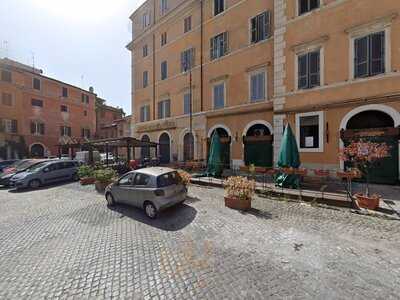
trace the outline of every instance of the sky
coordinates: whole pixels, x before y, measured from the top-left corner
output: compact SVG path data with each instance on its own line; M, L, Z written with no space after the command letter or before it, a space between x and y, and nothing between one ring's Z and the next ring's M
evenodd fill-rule
M131 39L131 24L129 18L133 11L142 4L145 0L0 0L0 57L7 57L38 68L43 70L45 75L87 89L92 85L98 96L107 100L110 105L122 107L127 114L131 114L131 67L130 52L125 48Z

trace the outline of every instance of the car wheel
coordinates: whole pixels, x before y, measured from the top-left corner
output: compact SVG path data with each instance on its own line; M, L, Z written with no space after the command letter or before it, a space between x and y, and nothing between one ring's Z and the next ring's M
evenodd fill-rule
M106 195L107 205L110 206L110 207L115 205L115 201L111 193L107 193Z
M146 202L144 205L144 209L147 216L148 217L151 219L155 219L157 216L157 210L153 203L150 202Z
M79 177L77 173L76 173L72 175L72 180L75 181L79 181L80 178Z
M28 188L35 189L36 189L40 187L41 183L38 179L33 179L35 180L31 180L28 185L30 187Z

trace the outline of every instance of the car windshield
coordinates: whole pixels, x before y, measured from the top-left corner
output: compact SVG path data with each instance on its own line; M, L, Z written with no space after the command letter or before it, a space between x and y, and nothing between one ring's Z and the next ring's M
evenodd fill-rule
M31 160L26 160L21 162L16 166L15 167L17 171L19 171L23 170L31 166L36 163L37 163L37 161Z
M165 174L160 175L157 179L157 186L160 188L178 184L182 182L182 180L179 174L175 171L174 172L170 172Z
M33 172L37 170L47 164L46 162L41 162L43 163L38 163L29 167L26 171L29 172Z

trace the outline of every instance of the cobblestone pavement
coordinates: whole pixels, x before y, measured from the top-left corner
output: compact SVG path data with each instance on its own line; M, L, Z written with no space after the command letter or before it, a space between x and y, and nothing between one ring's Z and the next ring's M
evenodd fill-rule
M225 208L223 202L223 190L192 186L187 204L166 211L157 221L149 221L140 210L124 206L108 209L102 195L95 194L93 186L85 187L73 183L35 191L16 193L0 190L0 299L111 298L223 299L310 298L336 299L341 298L368 299L372 298L397 299L400 293L400 222L352 214L347 210L326 209L292 202L274 201L257 197L253 203L254 209L246 214Z

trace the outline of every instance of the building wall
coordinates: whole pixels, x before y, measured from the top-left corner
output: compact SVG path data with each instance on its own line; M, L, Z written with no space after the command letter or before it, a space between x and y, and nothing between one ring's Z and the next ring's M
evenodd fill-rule
M81 128L89 129L93 134L95 131L95 95L89 92L44 76L21 69L12 68L12 83L4 82L0 82L0 94L7 91L13 95L13 107L4 106L0 100L0 119L15 119L18 123L18 130L16 134L7 134L3 133L3 144L8 140L19 140L19 137L23 137L29 150L33 144L38 143L44 146L47 155L58 155L58 148L55 146L59 143L60 135L60 126L66 126L71 127L72 137L81 138ZM42 121L45 125L45 134L42 136L32 135L30 127L31 121ZM32 88L33 77L39 78L41 82L41 90L37 91ZM34 107L31 103L31 99L38 99L43 101L43 107ZM89 95L89 105L82 102L82 93ZM68 88L68 97L62 97L62 87ZM61 112L61 105L67 106L68 112ZM1 64L0 68L4 68L5 64Z

